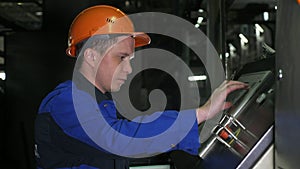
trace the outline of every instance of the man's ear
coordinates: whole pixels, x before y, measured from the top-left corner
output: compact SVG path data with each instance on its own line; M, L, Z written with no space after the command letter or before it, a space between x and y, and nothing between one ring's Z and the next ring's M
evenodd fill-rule
M96 64L97 53L94 49L88 48L86 50L85 48L84 55L84 59L90 66L94 67Z

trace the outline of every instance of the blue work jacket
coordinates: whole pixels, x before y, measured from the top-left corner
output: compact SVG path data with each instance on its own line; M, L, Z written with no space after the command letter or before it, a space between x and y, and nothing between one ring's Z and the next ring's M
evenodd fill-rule
M133 156L158 154L174 150L183 150L193 155L197 155L200 146L197 121L196 122L195 110L185 110L180 112L172 110L157 112L159 115L155 120L149 120L145 123L129 120L123 117L118 113L115 103L112 99L110 93L103 94L98 90L80 74L78 81L67 81L60 84L44 98L39 108L35 123L35 154L38 168L85 169L129 169L129 158ZM187 121L192 122L191 128L187 131L182 129ZM137 119L148 119L153 117L149 116L137 117ZM178 113L183 113L185 117L178 120ZM184 138L178 138L180 132L184 132ZM167 130L171 130L167 136L162 135ZM176 127L170 127L177 119L177 123Z

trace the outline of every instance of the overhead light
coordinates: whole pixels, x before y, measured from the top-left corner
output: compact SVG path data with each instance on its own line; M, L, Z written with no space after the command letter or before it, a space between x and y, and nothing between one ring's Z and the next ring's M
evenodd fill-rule
M202 17L198 17L197 23L195 25L196 28L199 28L201 23L202 23L202 22L204 18Z
M248 39L242 34L240 32L239 36L242 42L247 43L248 43Z
M229 50L232 51L236 51L236 48L234 46L234 44L233 46L230 42L228 45L229 45Z
M225 55L226 58L230 58L228 57L230 56L228 52L226 52Z
M269 12L263 12L263 17L264 21L268 21L269 19Z
M6 75L4 71L1 71L0 74L0 79L5 80L6 79Z
M256 30L257 30L262 33L264 32L264 30L259 24L255 24L255 26Z
M201 75L197 76L189 76L188 79L190 81L203 81L207 79L207 76L205 75Z
M24 4L20 2L16 4L20 6Z
M43 12L39 11L35 12L35 15L38 16L42 16L43 14Z
M203 9L199 9L199 10L197 11L201 13L205 11Z
M197 22L197 23L201 24L204 18L202 17L198 17Z
M277 10L277 5L275 5L274 9Z

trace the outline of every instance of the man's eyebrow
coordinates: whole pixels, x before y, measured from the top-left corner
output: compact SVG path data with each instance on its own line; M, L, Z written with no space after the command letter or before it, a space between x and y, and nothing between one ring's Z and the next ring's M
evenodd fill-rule
M125 56L130 56L130 54L125 52L119 52L120 55Z

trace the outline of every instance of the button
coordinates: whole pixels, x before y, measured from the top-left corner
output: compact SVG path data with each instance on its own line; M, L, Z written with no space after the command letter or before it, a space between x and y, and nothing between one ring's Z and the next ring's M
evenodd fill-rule
M260 104L266 99L266 94L264 93L262 93L256 100L257 103Z

